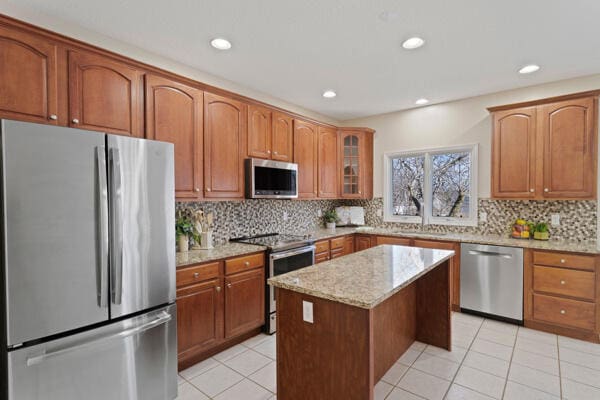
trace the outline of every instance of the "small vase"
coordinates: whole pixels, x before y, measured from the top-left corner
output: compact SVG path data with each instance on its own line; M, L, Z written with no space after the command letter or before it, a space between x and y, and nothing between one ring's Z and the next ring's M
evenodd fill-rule
M336 223L334 222L327 222L326 225L327 229L334 230L336 227Z
M213 244L212 231L208 231L206 232L201 232L200 235L200 243L201 241L200 248L203 249L211 249L213 248Z
M539 240L549 240L549 232L534 232L534 239Z
M189 248L189 238L185 235L180 235L178 239L178 246L179 252L188 252Z

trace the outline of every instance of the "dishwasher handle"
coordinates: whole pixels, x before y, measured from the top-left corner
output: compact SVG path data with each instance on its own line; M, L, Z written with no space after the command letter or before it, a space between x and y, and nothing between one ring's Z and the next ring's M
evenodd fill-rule
M467 252L471 255L483 256L490 257L499 257L508 259L512 259L513 255L505 253L477 250L470 250Z

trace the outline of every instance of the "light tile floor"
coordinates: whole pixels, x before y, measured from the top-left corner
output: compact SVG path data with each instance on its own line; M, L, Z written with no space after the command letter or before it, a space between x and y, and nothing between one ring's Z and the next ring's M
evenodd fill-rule
M444 399L451 400L487 400L491 399L524 400L568 399L573 400L600 400L600 345L572 339L460 313L453 313L453 352L416 342L398 360L375 387L375 399L400 400ZM275 337L261 334L179 373L179 400L267 400L276 398L275 359Z

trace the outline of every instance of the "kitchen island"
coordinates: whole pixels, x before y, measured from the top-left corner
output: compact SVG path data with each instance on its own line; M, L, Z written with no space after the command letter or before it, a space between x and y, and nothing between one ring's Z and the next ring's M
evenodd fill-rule
M390 245L383 245L269 279L268 283L277 288L277 364L278 400L310 399L345 399L372 400L374 387L378 381L415 340L450 350L451 340L450 279L449 260L455 253L450 251Z

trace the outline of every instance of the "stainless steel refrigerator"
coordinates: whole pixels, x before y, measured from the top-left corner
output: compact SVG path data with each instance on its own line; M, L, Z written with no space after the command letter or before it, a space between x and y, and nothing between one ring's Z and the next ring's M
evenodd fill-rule
M4 120L0 124L2 181L0 186L2 203L1 284L0 308L5 315L1 318L0 333L3 339L1 366L3 387L0 397L12 400L101 400L162 400L175 398L177 393L177 372L175 282L174 179L173 146L166 143L67 128Z

